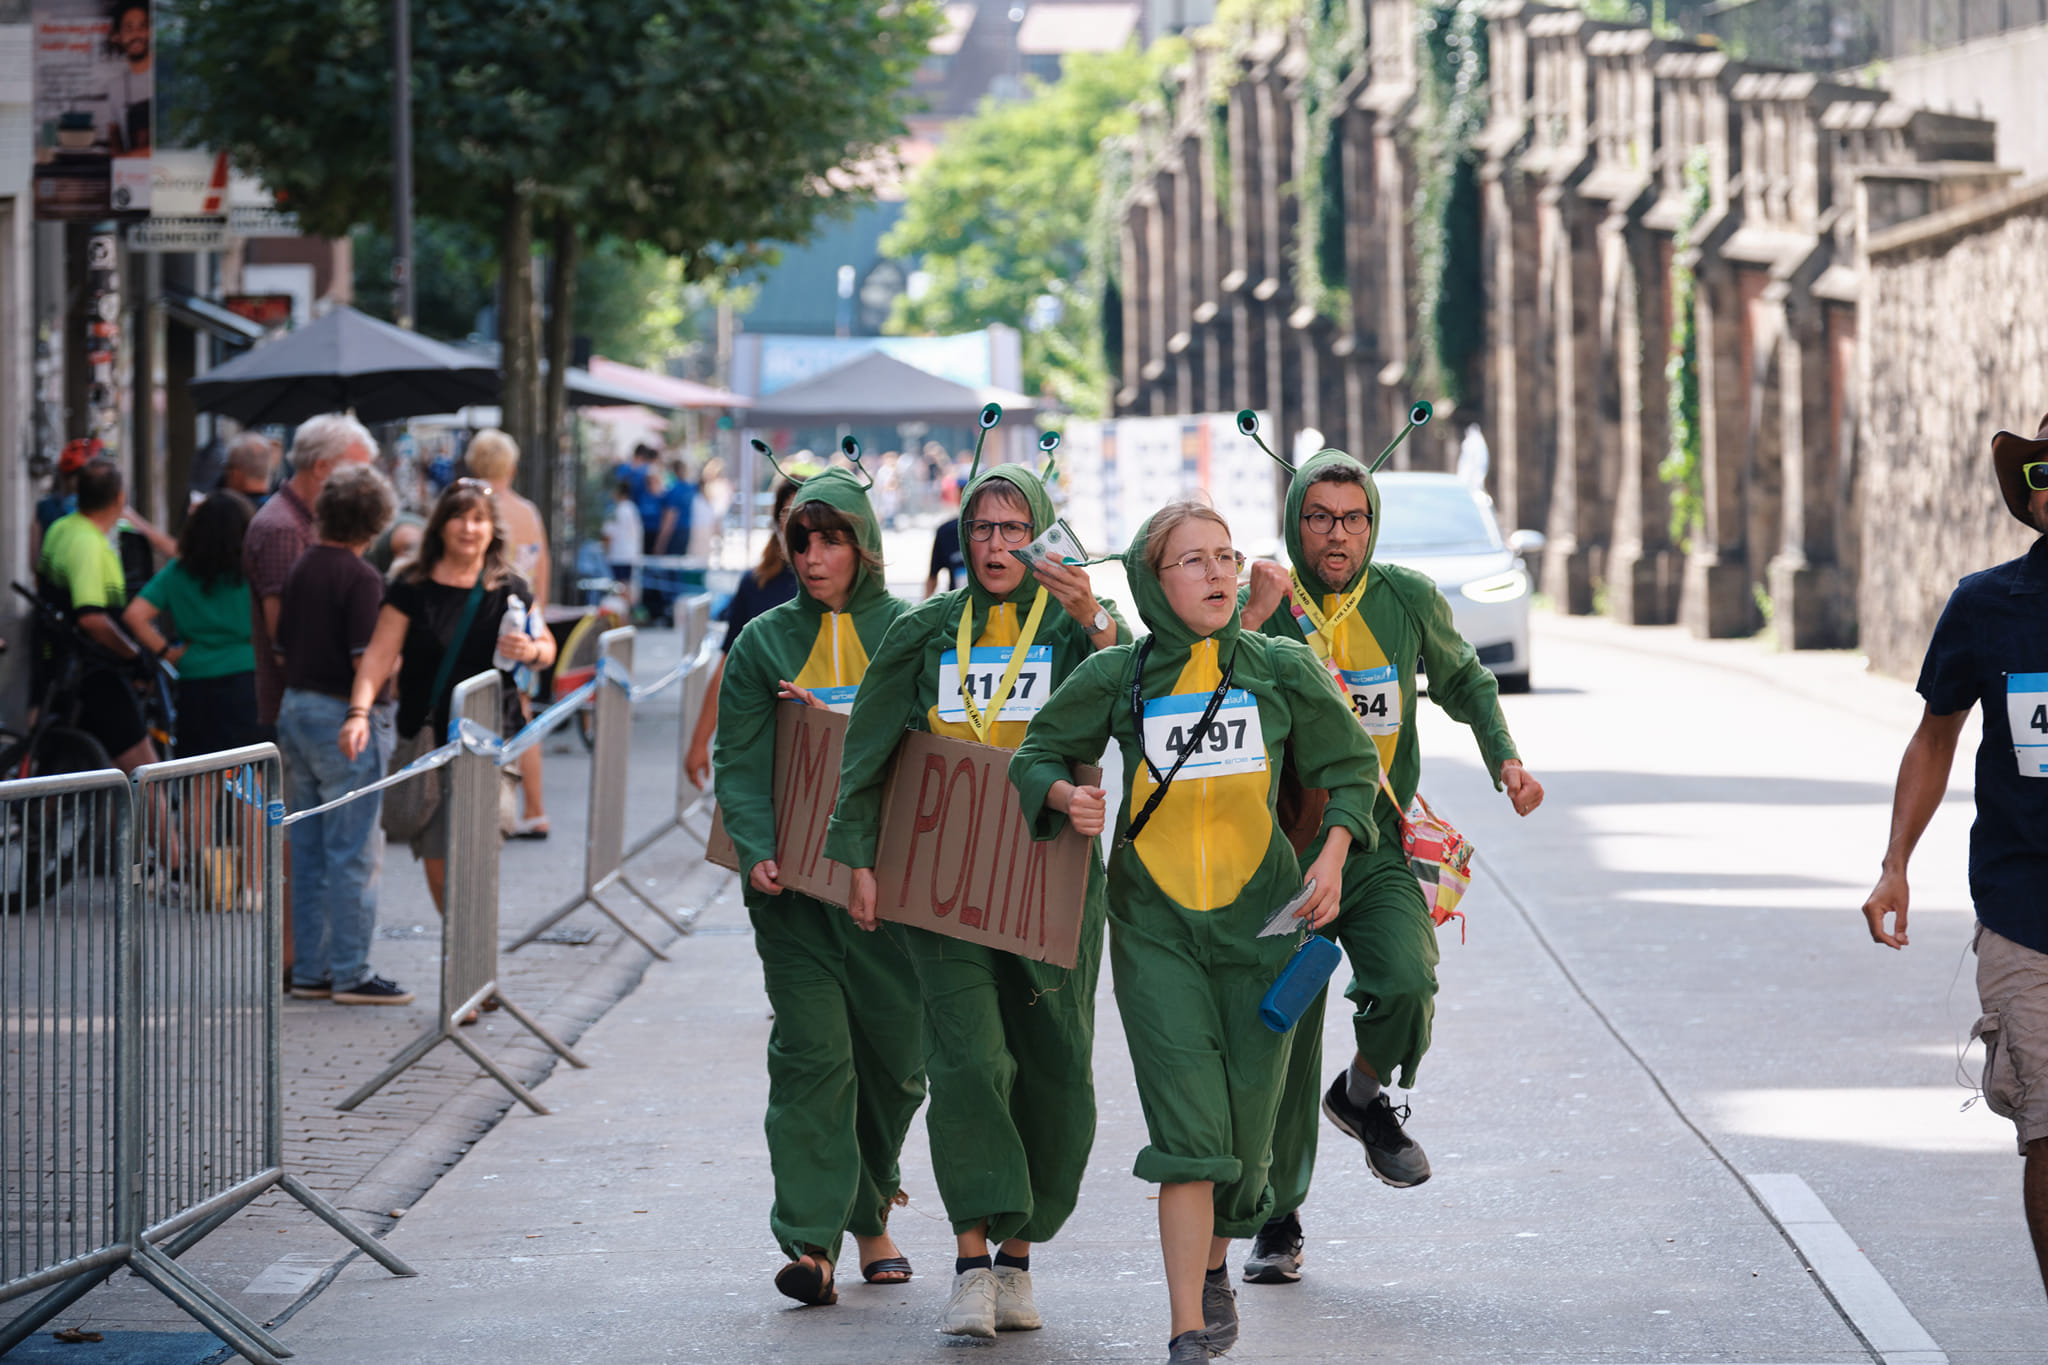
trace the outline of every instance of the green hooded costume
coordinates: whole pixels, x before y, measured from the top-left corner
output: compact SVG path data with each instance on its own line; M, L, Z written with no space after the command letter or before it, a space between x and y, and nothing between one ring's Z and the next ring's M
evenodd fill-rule
M1147 749L1163 776L1229 668L1231 685L1205 743L1194 751L1136 840L1119 846L1109 862L1111 949L1118 999L1150 1138L1133 1166L1139 1179L1163 1183L1214 1181L1215 1235L1250 1236L1265 1220L1268 1150L1291 1042L1300 1029L1277 1035L1260 1022L1257 1005L1302 940L1299 931L1258 938L1269 916L1300 889L1303 874L1274 813L1284 749L1305 780L1330 792L1322 829L1343 825L1364 849L1374 842L1375 756L1312 653L1297 643L1242 632L1236 611L1215 635L1198 638L1180 621L1144 557L1150 520L1124 555L1128 578L1153 642L1143 664ZM1116 739L1127 779L1115 828L1121 833L1155 789L1130 708L1136 647L1105 650L1081 666L1034 721L1009 770L1037 838L1050 838L1065 822L1045 801L1053 785Z
M843 910L795 892L766 896L749 881L754 865L776 856L773 775L779 680L807 688L835 710L847 710L870 656L906 605L886 592L881 575L862 564L844 612L833 612L799 584L797 597L752 619L726 658L714 757L716 797L733 844L774 1017L768 1052L769 1102L765 1123L775 1186L770 1228L792 1260L814 1246L835 1260L845 1233L880 1235L898 1187L900 1146L925 1091L922 1015L914 969L894 940L858 930ZM804 481L790 510L792 518L812 503L824 503L852 522L860 548L880 559L881 532L864 490L852 473L835 469Z
M1105 910L1103 871L1097 859L1090 869L1079 954L1072 970L914 928L885 925L914 961L924 1001L931 1101L927 1122L936 1179L956 1235L986 1222L989 1240L1043 1242L1056 1235L1075 1205L1095 1131L1091 1049ZM1047 595L1034 632L1029 623L1042 590L1030 575L1005 599L980 586L968 557L970 586L934 596L904 613L883 639L855 702L844 748L839 798L828 832L825 855L850 867L873 867L888 768L906 729L976 740L975 720L987 725L988 742L1010 749L1022 739L1026 726L1017 716L1034 712L1094 650L1088 631ZM966 518L980 492L995 482L1013 487L1029 509L1034 538L1052 525L1055 511L1039 477L1021 465L998 465L972 480L961 498L961 544L968 546ZM963 613L968 621L970 682L980 701L993 703L1016 645L1030 633L1028 659L996 712L969 713L960 695L957 641ZM1130 637L1113 606L1103 603L1122 641Z
M1324 450L1299 467L1289 486L1283 529L1297 587L1260 628L1269 635L1306 641L1347 693L1359 728L1371 737L1399 807L1381 794L1374 811L1379 837L1376 849L1356 844L1346 862L1341 914L1320 932L1343 945L1353 973L1346 994L1355 1006L1354 1031L1358 1052L1382 1081L1411 1087L1430 1040L1439 954L1434 924L1401 848L1400 815L1414 797L1421 766L1415 723L1417 659L1423 660L1432 699L1452 718L1471 727L1497 788L1503 762L1518 757L1497 700L1497 681L1454 627L1449 604L1430 576L1406 567L1371 562L1381 525L1379 491L1367 467L1342 451ZM1297 1210L1307 1196L1316 1152L1325 992L1301 1019L1273 1145L1274 1217ZM1303 549L1301 516L1309 488L1332 467L1355 471L1373 518L1359 571L1336 593L1318 578ZM1321 851L1320 840L1301 855L1304 868Z

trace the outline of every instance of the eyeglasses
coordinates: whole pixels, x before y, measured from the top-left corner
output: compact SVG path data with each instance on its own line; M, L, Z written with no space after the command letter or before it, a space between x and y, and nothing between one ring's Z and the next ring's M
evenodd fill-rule
M1242 553L1234 550L1215 555L1198 552L1187 555L1163 567L1191 576L1209 577L1212 571L1219 576L1234 577L1241 571L1247 559Z
M1022 544L1031 538L1031 523L1018 521L1003 521L971 520L965 523L968 537L974 542L988 542L999 528L1006 544Z
M1345 514L1340 518L1327 511L1319 509L1302 515L1301 520L1310 530L1319 535L1328 535L1340 521L1347 535L1363 535L1371 525L1371 513L1361 510L1354 510Z
M2021 470L2028 489L2035 491L2048 490L2048 462L2033 462L2022 465Z

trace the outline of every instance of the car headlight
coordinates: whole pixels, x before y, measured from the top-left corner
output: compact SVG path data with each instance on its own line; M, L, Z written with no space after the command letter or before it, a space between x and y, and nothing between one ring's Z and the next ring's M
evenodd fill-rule
M1521 568L1514 568L1505 572L1466 583L1460 590L1464 596L1474 601L1491 604L1510 602L1523 596L1531 589L1528 575Z

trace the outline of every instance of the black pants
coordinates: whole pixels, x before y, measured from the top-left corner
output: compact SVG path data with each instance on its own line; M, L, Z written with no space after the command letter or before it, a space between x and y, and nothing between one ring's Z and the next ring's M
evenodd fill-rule
M228 750L262 740L256 721L254 672L245 672L210 678L180 678L177 684L176 756L189 757Z

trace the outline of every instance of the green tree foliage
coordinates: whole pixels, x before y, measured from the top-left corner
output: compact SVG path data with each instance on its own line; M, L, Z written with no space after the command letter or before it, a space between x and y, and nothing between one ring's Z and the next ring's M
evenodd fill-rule
M1413 207L1421 351L1414 368L1419 386L1458 403L1471 396L1470 366L1484 342L1484 286L1481 250L1478 142L1488 113L1488 49L1483 0L1458 0L1449 6L1424 3L1419 7L1421 95L1426 117L1418 121L1416 156L1419 180Z
M494 302L497 276L495 236L469 223L425 216L416 219L414 236L415 324L422 333L442 339L461 339L474 332L480 312ZM388 321L393 317L390 268L392 251L390 230L382 225L361 224L351 232L354 279L354 307Z
M1681 547L1689 550L1692 539L1703 529L1705 504L1695 276L1689 255L1693 233L1711 205L1710 167L1706 148L1697 148L1685 164L1687 203L1685 216L1674 234L1671 289L1672 325L1666 371L1670 446L1659 466L1659 476L1670 489L1671 511L1670 534Z
M1138 101L1151 96L1161 75L1184 52L1178 43L1162 42L1145 52L1069 56L1058 83L1034 85L1027 99L1006 103L987 101L975 115L952 125L936 156L912 179L904 214L881 244L888 255L917 258L931 285L917 303L900 297L888 329L899 333L950 333L1001 322L1025 330L1025 384L1034 392L1050 391L1075 412L1100 412L1109 380L1098 331L1104 282L1099 265L1091 264L1089 243L1104 141L1136 132ZM1053 299L1058 321L1034 330L1046 310L1040 298Z

